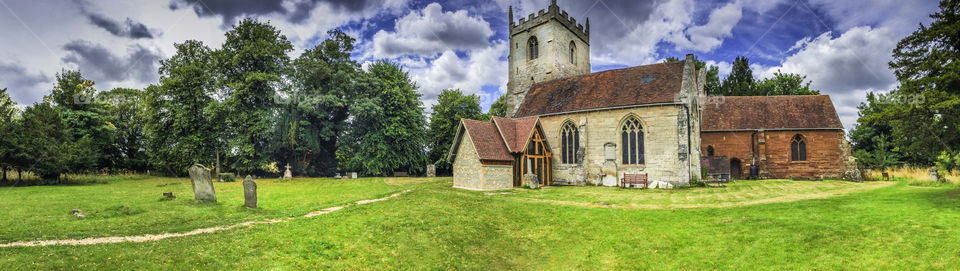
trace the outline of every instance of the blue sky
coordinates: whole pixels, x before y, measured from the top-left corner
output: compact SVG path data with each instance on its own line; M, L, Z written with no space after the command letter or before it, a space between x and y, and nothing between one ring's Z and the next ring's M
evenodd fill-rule
M6 38L0 46L0 88L7 87L17 103L32 104L51 91L53 76L63 68L78 69L97 83L97 88L130 87L139 88L157 82L157 62L173 54L173 44L194 38L214 47L222 43L224 30L245 16L268 20L284 32L297 48L292 57L322 40L329 29L342 29L359 40L355 58L363 64L383 58L402 64L419 84L425 106L431 106L441 89L454 88L480 95L485 108L506 89L507 7L514 6L515 19L548 7L550 0L433 1L417 0L278 0L244 1L218 0L124 1L0 0L0 35ZM887 66L896 42L929 20L928 15L937 9L937 1L851 0L733 0L715 1L669 0L646 1L584 0L559 0L559 6L580 22L591 19L591 62L595 71L654 63L690 53L720 68L722 76L729 72L731 60L740 55L750 58L756 77L766 77L776 71L805 74L817 89L830 95L846 127L852 127L856 119L856 105L871 91L883 92L896 88L896 81Z

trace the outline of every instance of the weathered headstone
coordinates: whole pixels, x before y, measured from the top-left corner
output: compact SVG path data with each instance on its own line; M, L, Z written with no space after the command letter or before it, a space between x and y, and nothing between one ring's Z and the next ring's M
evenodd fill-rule
M245 203L245 207L252 208L257 208L257 186L251 175L247 175L243 182L244 194Z
M216 198L213 183L210 176L210 170L199 164L194 164L189 170L189 172L196 200L202 202L217 202Z
M533 189L540 189L539 179L537 175L532 173L528 173L523 176L524 181L528 188Z
M288 180L292 179L292 176L291 167L288 163L285 167L286 168L284 173L283 178L284 180Z
M164 192L163 195L165 198L171 198L169 199L175 198L176 198L176 197L173 192Z
M930 168L929 171L929 173L933 182L939 182L940 180L940 178L937 168Z
M428 164L426 167L426 177L436 177L436 168L434 164Z
M350 172L349 175L350 173L350 178L353 179L357 179L358 177L358 176L357 172Z

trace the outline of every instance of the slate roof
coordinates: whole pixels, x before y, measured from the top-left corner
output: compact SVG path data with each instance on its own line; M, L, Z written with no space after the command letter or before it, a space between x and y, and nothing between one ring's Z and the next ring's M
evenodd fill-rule
M514 119L498 117L494 117L493 121L500 132L509 151L515 153L522 152L527 142L532 135L535 126L537 122L538 118L534 117L518 118Z
M778 130L829 129L844 129L829 96L825 95L803 95L801 96L725 96L721 98L717 98L715 103L709 103L704 105L701 127L702 131L757 130Z
M574 77L543 82L533 85L516 114L517 117L538 116L551 114L602 108L648 104L678 102L677 98L681 88L684 61L680 61L641 66L600 72Z

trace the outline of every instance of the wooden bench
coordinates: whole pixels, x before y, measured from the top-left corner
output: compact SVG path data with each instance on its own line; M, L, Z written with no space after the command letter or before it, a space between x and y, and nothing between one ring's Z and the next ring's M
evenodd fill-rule
M642 185L641 189L646 189L648 185L648 178L647 174L624 174L624 176L621 180L620 188L628 188L632 185Z

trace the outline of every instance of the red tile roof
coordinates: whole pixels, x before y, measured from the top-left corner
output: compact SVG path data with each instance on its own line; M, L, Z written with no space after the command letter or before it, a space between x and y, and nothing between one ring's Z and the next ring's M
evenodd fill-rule
M504 161L514 161L513 157L508 150L503 138L495 125L491 122L463 119L462 124L472 140L474 145L481 160Z
M537 122L539 118L534 117L518 118L514 119L498 117L494 117L493 122L497 127L501 134L509 151L515 153L522 152L527 142L532 135Z
M601 108L647 104L676 102L681 88L683 70L685 61L677 61L594 73L586 75L538 83L533 85L516 114L517 117L538 116L550 114Z
M829 96L823 95L805 95L803 96L727 96L714 98L715 102L704 104L704 109L701 126L703 131L749 130L798 129L844 129Z

